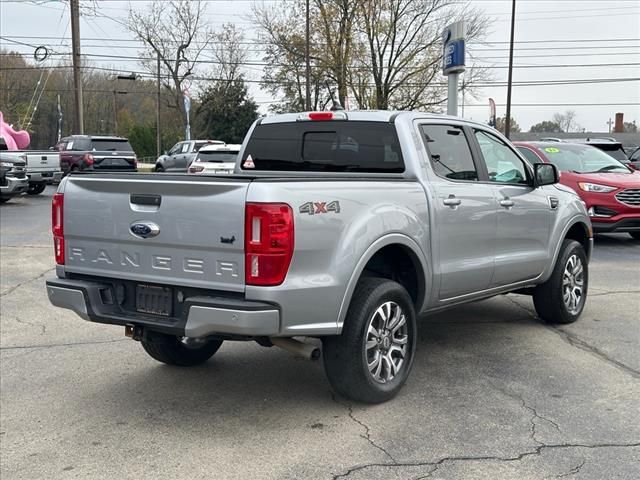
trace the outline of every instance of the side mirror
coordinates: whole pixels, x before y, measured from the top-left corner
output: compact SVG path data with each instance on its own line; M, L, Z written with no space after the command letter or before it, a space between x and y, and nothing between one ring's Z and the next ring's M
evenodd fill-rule
M536 187L558 183L559 179L559 174L557 168L554 164L548 163L537 163L533 165L534 169L534 177L535 187Z

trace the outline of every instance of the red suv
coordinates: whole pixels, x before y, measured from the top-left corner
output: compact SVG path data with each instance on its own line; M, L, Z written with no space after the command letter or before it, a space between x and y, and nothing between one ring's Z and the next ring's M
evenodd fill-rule
M594 146L559 142L514 142L520 152L532 163L546 162L555 164L560 172L560 183L574 189L585 204L591 219L594 232L627 232L634 238L640 241L640 171L634 171Z

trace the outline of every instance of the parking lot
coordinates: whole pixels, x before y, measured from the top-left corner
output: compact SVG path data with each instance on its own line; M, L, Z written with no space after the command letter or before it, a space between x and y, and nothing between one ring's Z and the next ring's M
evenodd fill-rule
M215 357L203 366L184 370L156 363L118 327L87 323L70 312L49 305L43 283L53 272L49 206L54 189L50 186L41 196L17 198L0 207L1 247L0 436L3 479L131 478L302 479L451 479L470 478L529 479L564 478L597 479L640 479L640 244L626 234L598 236L591 265L590 298L579 322L563 327L547 326L536 319L529 296L506 295L423 318L415 363L408 383L395 400L376 406L353 405L332 394L320 363L297 360L281 350L264 348L252 343L226 343Z

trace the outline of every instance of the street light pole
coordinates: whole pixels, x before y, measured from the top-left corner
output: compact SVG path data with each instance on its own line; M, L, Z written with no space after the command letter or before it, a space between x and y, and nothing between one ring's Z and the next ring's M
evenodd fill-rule
M508 139L510 135L511 111L511 96L512 84L513 62L514 37L515 23L515 18L516 0L512 0L511 28L509 57L508 78L506 108L505 127L505 135Z
M305 109L310 112L311 108L311 103L310 80L310 0L306 0L306 33L305 54L306 72L305 76L306 90L306 96Z
M80 134L84 134L83 109L83 94L82 89L81 66L80 40L79 23L79 0L70 0L71 23L72 43L72 52L73 74L74 83L76 131Z
M156 105L156 144L157 156L159 157L161 153L161 147L160 112L160 101L161 97L160 80L160 55L158 52L157 57L157 82Z

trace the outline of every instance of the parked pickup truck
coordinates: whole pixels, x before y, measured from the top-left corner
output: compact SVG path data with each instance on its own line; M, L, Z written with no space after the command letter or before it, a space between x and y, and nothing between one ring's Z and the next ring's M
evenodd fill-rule
M0 151L0 203L3 203L14 197L28 190L28 180L26 174L26 164L23 159L17 158L8 151Z
M26 164L26 173L28 180L28 188L27 193L31 195L37 195L43 192L48 184L57 183L62 179L62 172L60 165L59 154L53 151L19 150L17 151L9 151L3 152L3 154L25 162Z
M73 175L63 180L53 202L53 229L57 278L46 281L49 299L55 306L70 309L86 320L123 326L154 360L185 367L206 362L226 340L253 340L264 346L274 345L312 357L319 355L319 338L326 372L333 389L352 400L375 403L393 398L408 377L417 349L417 316L460 304L510 292L532 295L537 312L546 322L567 323L577 320L586 302L592 235L588 214L575 192L559 184L554 164L529 164L506 139L490 127L458 118L413 112L322 112L270 116L254 122L244 142L233 175Z
M170 151L166 152L156 160L155 171L162 172L185 173L201 148L208 145L224 145L226 142L215 140L186 140L188 141L179 142L172 147Z
M137 158L128 140L122 137L86 135L73 135L61 139L54 148L59 151L61 167L65 175L71 172L86 171L105 171L109 172L126 171L137 171Z

